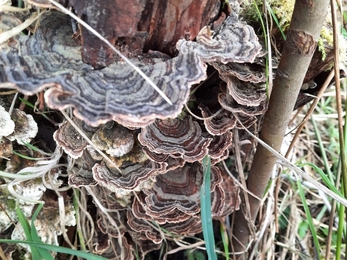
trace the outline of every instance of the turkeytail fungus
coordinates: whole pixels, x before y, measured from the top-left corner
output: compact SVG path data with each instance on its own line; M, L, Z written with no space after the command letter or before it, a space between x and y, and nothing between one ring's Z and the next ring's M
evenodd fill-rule
M173 157L180 157L189 162L201 161L208 154L208 147L212 139L205 138L201 135L202 131L198 123L192 120L192 116L188 116L184 119L178 119L156 120L154 123L142 129L141 133L139 134L138 138L142 145L147 147L152 152L165 154L169 154Z
M108 210L108 215L101 209L96 210L97 235L94 239L94 249L97 254L112 256L111 248L113 243L116 255L120 255L122 246L130 252L138 247L142 260L147 252L158 249L164 238L158 227L180 236L197 234L202 230L200 216L200 188L203 182L202 159L207 155L212 158L211 178L212 215L214 219L222 219L240 207L239 188L221 166L220 162L227 158L232 152L235 144L231 130L240 127L236 117L248 127L254 126L267 105L265 90L260 84L264 82L263 71L250 64L260 55L261 47L253 28L238 19L238 3L233 3L234 9L229 17L222 16L214 25L215 33L207 25L200 32L190 29L186 38L179 37L166 52L172 55L176 50L176 56L172 58L153 52L131 55L131 61L141 69L170 99L172 106L136 72L124 61L112 55L101 44L98 48L103 57L87 56L95 42L86 41L92 37L85 29L81 29L83 48L72 39L71 19L54 9L41 15L40 24L32 36L19 35L13 45L3 47L0 52L0 88L13 88L29 96L45 89L45 101L50 108L61 110L73 107L74 121L92 141L95 147L107 154L108 161L97 153L68 122L63 122L53 136L56 143L63 148L73 165L68 169L70 186L87 187L96 194L93 201ZM191 87L206 79L208 65L220 75L215 86L197 87L197 93L191 93ZM91 22L90 10L83 11L83 6L93 5L71 0L77 14L87 21ZM119 24L113 31L137 38L138 32L131 34L123 28L135 28L135 24ZM188 114L184 107L190 100L193 104L193 111L203 116L199 120ZM43 0L30 0L38 6L50 6L50 2ZM203 12L202 3L198 5L189 5L188 9ZM145 48L154 39L146 39L141 47ZM108 38L113 44L119 39ZM201 98L201 92L205 92L206 98ZM165 46L159 46L157 50L164 50ZM104 33L113 28L105 27ZM200 24L199 29L208 23ZM177 28L185 25L177 24ZM130 9L135 13L139 10Z

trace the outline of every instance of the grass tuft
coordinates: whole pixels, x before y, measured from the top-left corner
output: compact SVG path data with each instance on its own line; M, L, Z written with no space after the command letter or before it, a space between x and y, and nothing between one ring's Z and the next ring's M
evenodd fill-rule
M210 189L211 183L211 160L209 156L205 156L202 162L203 168L204 177L203 179L203 183L200 190L201 216L202 225L204 240L205 240L206 248L207 253L210 260L217 260L217 257L215 249L215 242L213 229L213 225L211 211L211 193Z

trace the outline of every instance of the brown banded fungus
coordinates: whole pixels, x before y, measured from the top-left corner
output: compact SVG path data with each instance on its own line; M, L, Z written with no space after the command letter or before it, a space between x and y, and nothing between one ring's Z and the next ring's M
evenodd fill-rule
M82 156L78 158L72 168L68 171L69 175L69 179L68 181L69 185L74 187L89 186L93 186L97 185L97 183L94 178L91 170L94 165L100 161L94 159L88 150L84 150Z
M183 167L185 163L185 160L181 158L171 157L170 155L166 154L159 154L149 151L150 150L146 147L143 147L143 151L145 152L149 159L155 162L160 163L166 163L167 165L165 171L173 170L177 168Z
M157 176L156 181L152 188L141 192L134 201L132 207L132 212L128 214L128 223L130 227L137 227L136 231L154 232L152 227L146 227L146 223L142 221L138 223L138 219L145 219L154 221L170 231L180 235L192 235L201 232L201 225L199 216L200 208L200 199L199 190L202 183L202 166L198 163L187 164L183 167ZM212 212L214 217L218 218L222 217L239 208L240 200L238 193L239 189L226 173L216 166L212 166L211 192L212 198ZM223 189L228 188L228 190Z
M167 223L161 226L165 229L175 234L183 236L192 236L202 232L202 227L201 220L199 216L190 216L188 219L179 223Z
M199 108L204 118L207 118L203 121L207 131L212 135L221 135L234 128L237 122L235 118L230 111L224 109L219 113L215 116L211 117L214 113L212 113L208 107L200 103Z
M145 240L149 239L151 241L156 244L160 244L163 240L163 238L160 234L155 228L148 223L150 223L148 219L136 217L133 212L133 209L129 209L128 211L127 209L127 223L129 226L129 230L133 231L128 233L131 233L129 234L137 233L136 237L137 239L135 240Z
M240 63L247 62L253 62L254 60L260 52L261 46L258 41L258 39L252 27L239 21L236 13L234 13L225 20L219 32L218 31L215 35L207 26L202 29L197 37L197 42L179 40L177 44L177 49L181 51L187 49L191 51L195 51L204 62L212 62L216 61L221 63L236 62Z
M250 106L240 105L232 96L227 93L219 93L218 98L219 102L224 109L229 111L233 113L235 115L239 115L239 114L252 117L253 116L261 115L265 112L267 107L267 103L265 101L261 102L258 106Z
M187 164L183 167L166 173L162 175L158 175L152 189L142 191L146 194L145 200L143 204L147 206L145 210L147 215L152 217L157 222L163 224L167 222L180 222L181 215L185 219L187 215L194 215L198 213L200 209L198 201L199 201L199 190L202 183L202 169L200 163L195 163L191 165ZM174 216L176 218L170 218L165 215ZM135 216L137 212L134 209ZM176 215L172 213L176 211Z
M141 184L153 176L165 170L165 164L156 163L150 160L147 160L143 162L127 162L122 166L120 166L121 172L111 167L109 167L103 162L100 164L95 164L92 169L94 178L99 184L113 191L120 189L131 191L137 188Z
M74 112L77 117L94 126L113 120L118 121L126 126L134 127L143 126L150 123L156 118L163 119L177 116L188 99L190 86L197 83L206 78L206 67L195 52L186 51L181 53L175 58L165 61L143 64L135 60L133 62L169 97L173 105L168 103L136 72L125 62L114 63L101 70L95 70L90 66L82 62L78 46L70 46L67 50L64 42L71 42L71 36L70 21L69 17L56 11L50 11L43 15L40 24L49 24L48 30L40 25L33 37L20 37L18 45L7 52L0 52L0 72L2 76L0 87L8 87L15 88L19 91L26 94L34 94L46 88L45 98L47 103L51 108L62 109L69 107L75 107Z
M30 143L31 139L32 139L37 135L38 131L38 126L34 119L32 115L28 114L25 113L25 112L18 109L14 109L11 116L12 119L15 124L14 132L6 137L12 141L16 140L18 144L22 144Z
M245 106L259 106L261 102L264 102L267 98L264 86L258 86L254 84L243 82L232 76L221 76L222 80L224 80L227 84L228 93L235 99L238 104Z
M181 111L183 106L187 101L190 87L206 78L206 65L202 62L252 62L259 52L261 47L252 27L238 21L236 14L227 18L219 32L213 38L207 29L202 30L196 42L182 40L178 42L177 47L180 52L178 56L169 60L145 64L135 60L133 62L169 97L173 105L168 104L140 75L124 62L113 63L101 70L95 70L90 66L83 63L79 51L79 47L71 41L72 32L69 25L70 21L68 17L56 11L50 11L43 15L40 24L45 26L40 26L33 37L20 37L18 46L7 53L2 52L0 59L0 71L4 76L2 87L13 87L26 94L34 94L45 88L49 88L45 94L46 103L52 108L61 109L68 107L75 107L74 113L77 117L94 126L113 120L130 127L142 127L151 123L156 119L163 119L176 117Z
M219 135L213 136L213 139L208 148L209 150L209 156L211 157L211 161L213 165L217 163L226 159L229 155L229 149L232 145L233 144L232 139L232 132L228 131L221 135Z
M116 238L112 235L112 232L108 232L108 230L104 230L99 228L99 224L96 227L96 235L93 239L93 243L94 247L93 253L100 255L106 259L118 259L122 251L124 252L124 260L134 260L133 253L133 246L131 242L130 244L126 237L122 235L120 239L118 239L118 235ZM122 243L120 245L119 241Z
M210 63L218 72L220 76L227 76L225 77L231 76L235 77L241 81L245 82L258 83L262 83L266 81L266 77L265 72L261 71L259 71L259 65L252 64L248 63L232 63L232 62L225 64L215 62L211 63Z
M53 136L56 143L63 148L64 152L73 158L76 159L81 156L83 152L87 147L88 143L71 124L67 121L66 121L60 125L58 130L56 130ZM88 138L91 138L94 132L94 131L85 125L81 120L74 118L73 120L76 125L81 128Z
M217 163L225 159L232 150L232 129L241 127L234 116L237 116L246 127L251 127L266 108L266 96L263 88L258 88L255 83L262 82L264 75L249 66L240 63L251 62L259 55L261 47L253 28L239 21L236 13L227 18L216 33L204 27L197 38L197 42L181 40L177 43L178 56L173 58L135 59L131 60L170 98L173 105L168 104L147 82L124 61L115 61L101 70L96 70L82 61L80 47L71 38L70 18L56 11L50 11L43 15L38 29L33 36L18 36L18 44L0 52L0 89L9 86L27 94L33 94L45 89L45 100L49 107L62 110L71 106L77 118L86 124L100 128L85 130L97 147L110 155L109 161L98 155L68 123L64 123L54 135L56 141L68 155L77 159L69 174L69 184L76 187L89 185L103 207L109 209L110 220L99 208L97 223L101 240L95 240L97 252L105 254L120 236L129 253L137 245L143 253L158 248L163 238L152 222L177 235L193 235L201 232L199 189L203 180L201 161L207 154L212 158L211 179L212 214L215 219L221 219L240 207L239 188ZM207 63L215 67L220 77L228 88L214 90L207 85L205 97L211 99L209 93L215 91L211 102L197 98L204 122L198 122L190 116L181 116L182 109L189 99L191 86L206 79ZM76 119L78 125L83 128L83 124ZM220 113L212 117L220 109Z
M142 188L146 188L146 185L151 186L151 178L160 173L165 171L167 164L164 162L160 163L150 160L137 143L132 151L124 156L119 158L113 157L111 158L114 164L104 161L95 164L92 169L94 178L98 183L112 191L117 191L116 196L125 196L129 194L134 190L138 190ZM116 165L121 171L121 172L114 166Z
M189 162L201 161L208 152L208 147L212 139L202 137L202 131L198 123L192 120L192 116L187 116L186 118L182 119L177 118L175 119L157 120L152 124L142 129L138 137L141 144L147 147L149 151L160 154L168 154L174 157L180 157Z

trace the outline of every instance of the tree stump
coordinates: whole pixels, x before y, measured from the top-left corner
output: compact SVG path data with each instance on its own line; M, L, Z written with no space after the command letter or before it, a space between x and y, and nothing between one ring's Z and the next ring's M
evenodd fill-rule
M180 1L172 0L136 0L132 1L124 0L110 0L84 1L70 0L70 4L74 9L77 15L90 25L113 44L120 40L126 44L129 52L133 54L145 52L153 50L162 52L172 56L176 53L175 43L182 38L189 40L194 39L202 27L212 22L218 18L221 5L220 0L184 0ZM81 32L83 48L82 53L84 62L91 64L95 68L101 68L107 66L111 61L114 52L99 39L91 33L86 28L81 28Z

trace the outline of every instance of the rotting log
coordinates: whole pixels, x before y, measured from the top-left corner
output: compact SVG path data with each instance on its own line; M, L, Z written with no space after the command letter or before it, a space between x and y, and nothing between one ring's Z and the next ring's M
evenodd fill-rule
M181 1L169 0L164 1L160 0L136 0L132 1L124 0L108 0L84 1L70 0L70 4L73 8L77 15L90 25L113 44L120 40L127 45L127 51L133 54L145 52L149 50L153 50L162 52L172 56L176 51L175 44L180 39L193 40L197 35L201 28L217 19L221 5L221 0L185 0ZM82 53L84 62L90 64L95 68L101 68L107 66L110 62L114 52L109 48L99 39L85 28L81 28L81 32L83 48Z

